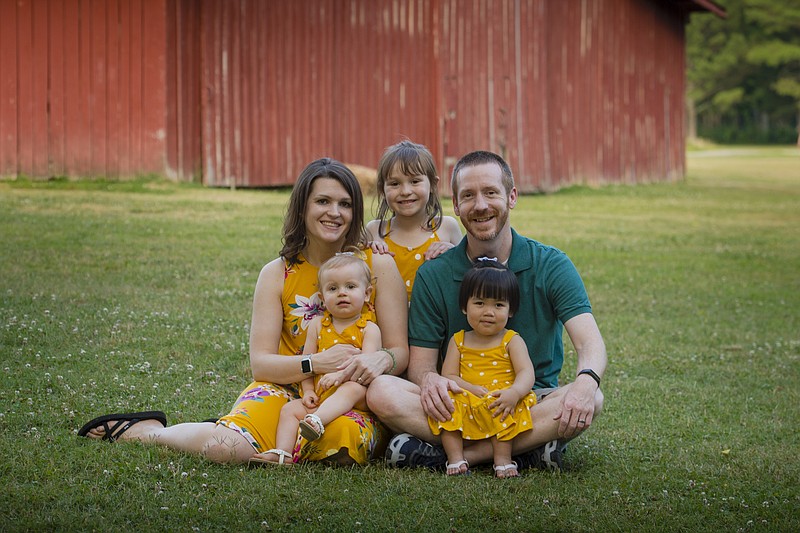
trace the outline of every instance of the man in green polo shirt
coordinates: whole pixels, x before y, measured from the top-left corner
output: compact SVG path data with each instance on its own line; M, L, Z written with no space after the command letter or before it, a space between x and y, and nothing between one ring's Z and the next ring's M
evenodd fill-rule
M607 362L604 343L591 311L591 306L582 281L573 264L563 252L519 235L510 227L509 214L516 204L517 193L510 167L499 155L479 150L463 156L453 169L452 184L454 210L468 233L461 243L436 259L423 264L417 272L409 312L409 332L410 354L407 381L393 376L381 376L370 385L367 398L370 408L387 426L400 433L391 440L386 456L388 465L441 468L447 460L438 437L429 430L428 417L448 421L454 408L448 392L460 393L460 386L438 374L449 339L456 331L470 328L458 302L459 286L464 274L478 257L492 257L505 264L517 275L521 290L521 307L509 321L507 327L518 332L526 342L536 375L535 389L541 401L530 410L535 428L519 435L513 442L515 458L521 468L533 466L560 470L563 443L586 430L603 407L603 395L599 387ZM558 379L563 363L562 329L567 331L576 350L578 372L573 382L559 387ZM488 439L465 446L465 457L471 465L492 461L492 447Z

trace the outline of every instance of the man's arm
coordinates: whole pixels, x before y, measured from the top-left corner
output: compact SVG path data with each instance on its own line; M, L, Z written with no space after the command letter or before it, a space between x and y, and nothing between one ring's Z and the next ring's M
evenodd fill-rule
M570 386L562 400L562 409L554 418L560 420L559 427L559 435L569 438L574 436L590 426L594 417L597 404L597 397L603 398L598 392L599 386L592 376L585 374L580 374ZM568 320L564 325L567 332L577 353L577 372L589 368L602 379L607 365L607 355L603 339L592 313L583 313Z

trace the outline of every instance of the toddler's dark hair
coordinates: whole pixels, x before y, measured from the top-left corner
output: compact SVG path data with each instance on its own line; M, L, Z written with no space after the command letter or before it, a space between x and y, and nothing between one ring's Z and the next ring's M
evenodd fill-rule
M465 275L460 285L459 302L462 311L465 311L470 297L489 298L508 301L510 314L515 314L519 308L520 292L518 281L515 274L504 265L493 259L481 258L474 262L472 267Z

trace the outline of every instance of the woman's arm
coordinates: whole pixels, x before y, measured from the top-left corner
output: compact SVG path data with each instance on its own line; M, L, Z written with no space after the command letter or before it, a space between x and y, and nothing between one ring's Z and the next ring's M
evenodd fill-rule
M301 381L304 377L300 364L301 356L284 356L278 354L281 331L283 324L283 309L281 298L283 288L284 264L282 258L277 258L263 267L259 275L254 293L250 337L250 363L254 380L285 384Z
M407 332L408 298L405 285L392 257L385 255L373 255L372 261L373 273L376 279L376 298L375 302L378 325L381 332L383 347L390 349L394 355L394 362L386 352L380 351L375 354L377 360L382 362L384 367L380 373L390 373L398 376L405 371L408 363L408 337Z

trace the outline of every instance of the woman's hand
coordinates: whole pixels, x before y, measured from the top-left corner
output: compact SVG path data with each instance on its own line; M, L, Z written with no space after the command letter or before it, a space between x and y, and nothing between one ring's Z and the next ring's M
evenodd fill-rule
M392 367L391 357L384 350L370 353L364 353L356 357L353 357L339 367L340 368L343 382L349 380L367 386L377 377L389 371Z
M368 244L374 253L382 255L387 254L393 257L395 254L389 250L388 245L385 241L379 240L374 240Z
M330 373L323 375L320 379L318 384L320 391L324 392L331 388L340 384L344 381L341 370L338 372Z
M340 370L357 355L361 353L360 350L351 345L341 344L336 345L312 356L312 367L315 374L327 374Z

